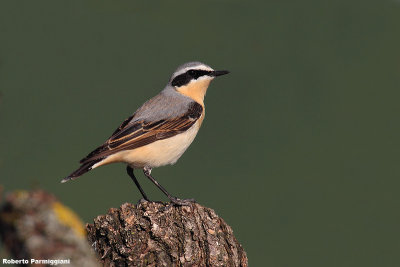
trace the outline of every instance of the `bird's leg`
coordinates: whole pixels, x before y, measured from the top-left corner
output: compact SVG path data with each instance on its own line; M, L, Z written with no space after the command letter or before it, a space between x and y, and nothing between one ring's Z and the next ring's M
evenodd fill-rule
M134 182L137 187L141 193L143 197L146 201L150 201L147 197L145 193L139 183L134 174L133 168L129 166L127 166L127 170L126 168L128 174Z
M151 176L151 172L152 168L146 167L144 167L143 171L146 177L150 179L164 194L168 197L173 204L181 206L182 205L191 205L189 204L195 202L195 200L193 199L180 199L172 196L167 192L165 188L164 188Z

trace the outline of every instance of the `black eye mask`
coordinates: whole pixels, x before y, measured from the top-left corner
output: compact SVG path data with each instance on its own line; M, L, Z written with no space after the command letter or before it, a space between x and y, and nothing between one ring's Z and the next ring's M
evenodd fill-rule
M172 86L176 86L179 87L188 84L191 80L195 80L202 76L204 76L208 75L212 73L212 71L200 70L188 70L188 71L175 77L171 83Z

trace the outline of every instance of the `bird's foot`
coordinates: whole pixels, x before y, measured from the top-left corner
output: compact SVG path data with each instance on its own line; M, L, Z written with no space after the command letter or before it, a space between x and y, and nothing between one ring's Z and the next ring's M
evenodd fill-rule
M195 199L180 199L175 197L171 197L170 199L171 203L175 204L173 205L182 206L189 206L193 203L196 203Z

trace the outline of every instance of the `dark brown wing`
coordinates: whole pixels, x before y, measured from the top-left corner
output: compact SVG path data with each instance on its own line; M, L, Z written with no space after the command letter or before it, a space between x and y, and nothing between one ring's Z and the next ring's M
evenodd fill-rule
M148 122L144 120L130 122L131 117L124 121L122 124L104 144L93 151L86 157L79 162L82 164L91 161L106 157L120 151L134 149L154 142L160 140L172 137L189 129L200 117L203 111L203 107L199 104L195 102L192 102L187 112L178 117L156 121Z
M123 122L113 133L112 136L119 132L126 127L133 118L135 115L134 113L133 115L129 117L125 120Z

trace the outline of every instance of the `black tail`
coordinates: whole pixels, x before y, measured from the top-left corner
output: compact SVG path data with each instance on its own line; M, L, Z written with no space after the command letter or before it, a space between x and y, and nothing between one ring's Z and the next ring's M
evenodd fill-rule
M97 163L102 160L104 159L102 158L87 162L81 165L78 169L73 172L68 176L61 181L61 183L64 183L70 180L73 180L78 177L91 170L93 165Z

